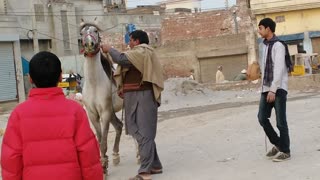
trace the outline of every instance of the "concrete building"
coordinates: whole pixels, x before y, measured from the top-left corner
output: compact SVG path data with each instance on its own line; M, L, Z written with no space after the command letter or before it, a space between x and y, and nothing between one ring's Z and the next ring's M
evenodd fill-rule
M109 13L115 13L126 12L126 8L127 0L102 0L104 9L104 12Z
M164 14L165 12L165 7L160 5L140 5L135 8L129 9L127 9L126 13L129 14L152 14L157 15Z
M176 9L188 9L192 12L200 12L201 10L201 0L166 0L159 3L159 4L166 7L166 12L175 12Z
M126 24L131 23L136 25L137 29L142 29L147 31L151 38L151 42L155 44L160 44L160 36L161 16L152 14L137 14L131 15L120 13L114 9L118 7L117 4L123 6L126 1L92 0L26 0L22 1L18 0L0 0L0 44L1 48L0 59L8 58L0 62L1 69L0 73L1 77L0 84L0 102L7 101L22 101L25 99L24 88L24 84L22 72L21 57L29 61L35 52L45 50L50 51L58 55L61 59L63 66L64 72L75 71L80 71L81 64L83 60L80 54L80 48L79 43L80 39L79 30L79 24L82 18L86 21L93 21L96 16L100 22L100 26L103 31L102 35L105 40L117 47L121 50L126 48L124 41L124 37ZM105 12L105 7L113 9L113 11ZM35 42L34 39L38 39L38 47Z
M6 12L6 8L8 5L6 1L1 1L0 4L0 65L0 102L18 101L21 102L25 99L24 84L22 70L21 53L20 46L19 29L19 25L17 21L17 17L5 16Z
M77 0L70 3L65 0L27 0L23 1L17 0L12 0L8 1L1 1L0 3L5 3L1 11L6 18L15 19L15 27L6 27L8 21L4 21L2 26L0 26L0 32L8 31L11 32L17 32L19 36L21 48L21 53L26 59L30 59L34 53L33 44L33 30L37 30L37 36L39 44L39 50L49 50L55 53L59 56L64 56L78 54L79 50L78 42L79 40L79 31L78 26L80 19L89 17L93 19L96 16L103 16L103 12L102 1L91 1Z
M82 12L91 10L90 14L99 15L103 15L102 1L91 1L90 3L83 1L78 1L73 3L69 3L64 0L27 0L23 1L17 0L2 0L0 3L0 44L1 48L0 59L1 74L0 87L0 102L13 101L17 101L21 102L25 100L24 78L22 73L23 69L21 63L22 58L29 60L35 52L45 50L51 51L60 56L72 55L79 54L79 47L78 43L79 37L77 21L81 18L75 14L88 13ZM39 41L32 41L37 39Z
M309 53L320 53L320 26L319 22L320 12L320 0L300 0L290 1L268 0L251 0L251 8L253 13L256 17L257 23L262 19L266 17L274 19L277 24L276 31L276 35L291 45L296 46L296 51L301 50L305 50Z

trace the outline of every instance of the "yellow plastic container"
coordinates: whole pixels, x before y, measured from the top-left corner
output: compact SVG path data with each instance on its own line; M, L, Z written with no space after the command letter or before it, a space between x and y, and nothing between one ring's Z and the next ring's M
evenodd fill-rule
M69 87L69 82L59 82L58 85L58 87L62 88L66 88Z
M76 81L73 81L69 82L69 87L71 88L75 88L77 86L77 82Z
M305 66L303 65L295 65L294 67L294 71L290 73L293 75L296 76L300 76L305 75Z

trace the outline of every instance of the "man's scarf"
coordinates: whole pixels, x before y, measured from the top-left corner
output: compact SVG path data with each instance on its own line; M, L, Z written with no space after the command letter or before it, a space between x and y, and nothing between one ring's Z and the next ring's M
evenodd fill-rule
M268 48L266 61L265 66L264 72L263 85L270 87L273 80L273 69L274 67L272 59L272 48L275 42L279 41L278 37L274 35L270 40L265 39L263 42L267 47Z

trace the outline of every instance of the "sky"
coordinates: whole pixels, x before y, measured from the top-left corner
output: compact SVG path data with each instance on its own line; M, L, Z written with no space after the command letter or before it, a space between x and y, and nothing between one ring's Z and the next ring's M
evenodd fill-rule
M221 8L225 7L225 0L203 0L201 3L201 9L208 9ZM127 0L128 6L129 8L133 8L137 6L138 5L156 5L157 2L161 2L161 0ZM236 4L236 0L229 0L229 6L235 5Z

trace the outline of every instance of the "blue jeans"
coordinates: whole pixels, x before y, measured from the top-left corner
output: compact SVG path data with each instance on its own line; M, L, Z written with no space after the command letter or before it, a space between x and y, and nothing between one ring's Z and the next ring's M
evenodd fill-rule
M287 91L286 91L282 89L278 89L276 93L276 97L274 102L272 103L268 103L267 100L267 96L268 92L263 93L262 92L260 101L258 117L260 125L262 126L270 142L274 145L278 147L280 151L286 153L290 153L290 142L289 133L286 116L286 107L287 95ZM271 115L272 109L273 107L275 110L277 127L280 133L280 136L277 134L271 124L269 119Z

